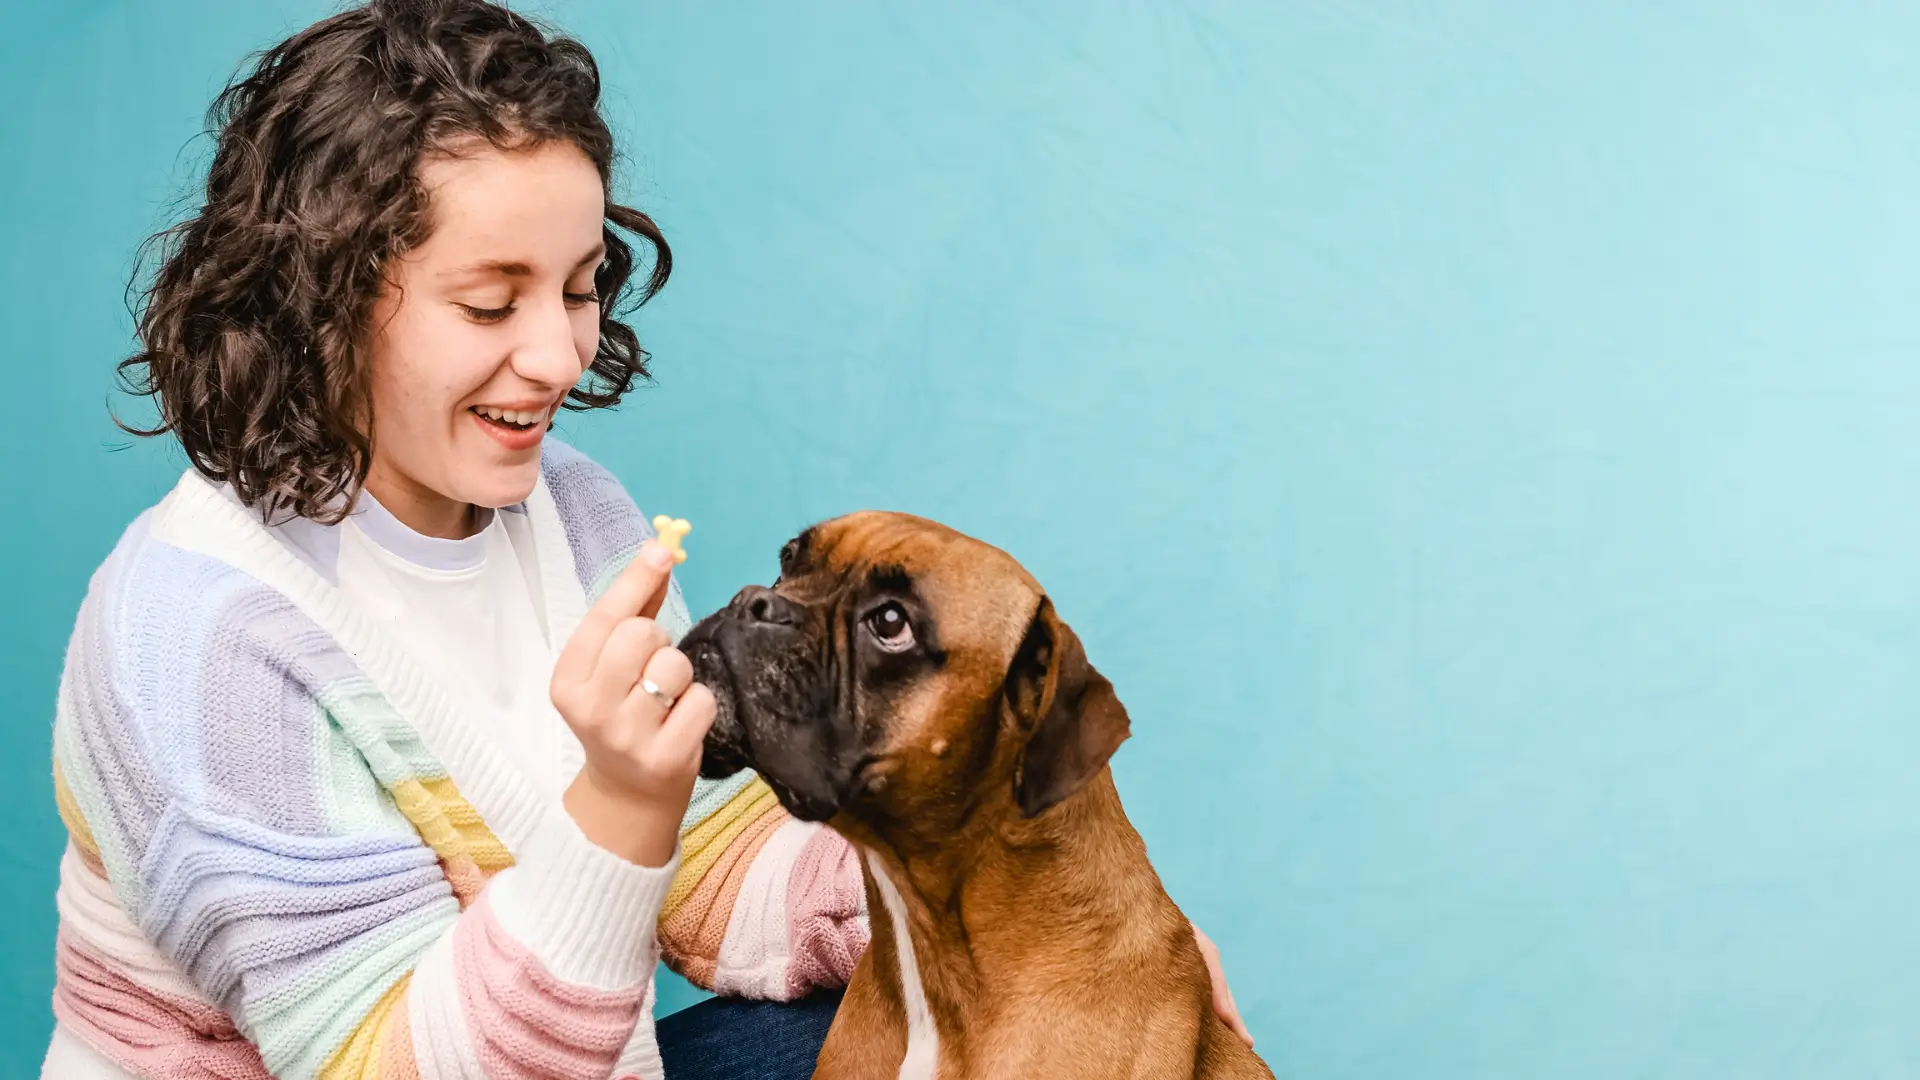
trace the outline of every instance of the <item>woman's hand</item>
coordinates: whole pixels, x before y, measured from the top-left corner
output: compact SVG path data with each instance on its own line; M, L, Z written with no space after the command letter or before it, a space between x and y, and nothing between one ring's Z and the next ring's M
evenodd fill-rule
M1190 923L1211 978L1213 1002L1215 1010L1241 1040L1250 1048L1254 1045L1254 1038L1241 1017L1225 978L1219 952L1214 943L1197 926Z
M690 660L672 645L654 619L667 593L672 554L656 541L650 541L585 616L557 659L549 690L552 702L584 747L585 764L563 797L564 808L592 843L629 861L646 866L663 866L671 859L701 759L703 739L715 716L715 701L709 689L693 682ZM671 708L641 684L647 680L673 702Z

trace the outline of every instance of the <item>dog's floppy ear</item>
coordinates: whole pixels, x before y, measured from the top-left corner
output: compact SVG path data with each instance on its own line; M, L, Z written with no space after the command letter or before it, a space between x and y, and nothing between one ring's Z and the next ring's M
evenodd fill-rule
M1097 774L1129 734L1130 720L1108 680L1090 666L1078 636L1057 616L1050 599L1043 597L1010 667L1006 682L1006 700L1027 738L1014 772L1015 797L1025 817L1034 817L1064 800Z

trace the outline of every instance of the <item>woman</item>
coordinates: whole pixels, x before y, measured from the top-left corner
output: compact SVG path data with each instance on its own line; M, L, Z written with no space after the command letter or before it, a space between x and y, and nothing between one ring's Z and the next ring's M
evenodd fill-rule
M695 783L713 700L671 643L689 624L664 551L612 476L545 435L558 409L611 406L646 372L646 354L618 314L666 283L670 252L646 215L610 201L613 139L598 111L599 76L586 49L479 0L374 3L324 20L269 51L215 103L218 143L201 212L168 234L126 372L193 464L172 493L133 524L93 580L70 645L55 724L55 788L71 840L63 865L51 1077L657 1077L806 1075L867 932L858 863L835 833L787 817L755 777ZM799 1003L762 1007L714 1001L653 1028L651 974L658 958L724 996ZM627 235L647 245L652 269L636 287Z

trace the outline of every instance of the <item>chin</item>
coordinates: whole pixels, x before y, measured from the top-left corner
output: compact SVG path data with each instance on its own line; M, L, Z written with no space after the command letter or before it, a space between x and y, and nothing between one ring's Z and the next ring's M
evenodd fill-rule
M489 509L498 509L524 502L531 494L539 479L539 458L535 458L525 465L501 466L488 469L484 474L465 477L458 497L463 501Z

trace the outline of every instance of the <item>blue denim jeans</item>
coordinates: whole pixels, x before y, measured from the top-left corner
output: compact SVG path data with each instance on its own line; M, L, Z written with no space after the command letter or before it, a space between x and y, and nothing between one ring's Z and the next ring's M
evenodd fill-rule
M840 1000L840 992L817 993L795 1002L781 1003L712 998L657 1021L657 1039L667 1080L807 1080L813 1073L817 1057Z

